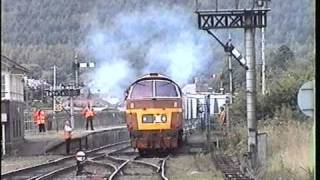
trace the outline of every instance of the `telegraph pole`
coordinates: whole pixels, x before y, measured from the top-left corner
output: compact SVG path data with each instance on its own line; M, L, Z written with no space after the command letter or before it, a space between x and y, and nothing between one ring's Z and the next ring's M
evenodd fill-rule
M266 91L266 82L265 80L266 76L265 72L266 73L265 56L265 29L263 26L261 29L261 53L262 67L262 71L261 69L262 73L262 95L265 95ZM265 4L263 7L264 8Z
M78 62L78 58L77 54L75 54L73 66L72 65L75 75L75 83L74 81L73 86L74 84L76 89L78 86L78 66L77 68ZM72 95L70 98L70 115L71 127L73 128L75 127L74 120L74 100ZM73 88L74 90L74 85Z
M229 79L229 91L231 95L231 97L230 101L232 102L233 86L233 81L232 66L232 55L230 51L228 54L228 63ZM229 44L231 41L231 36L229 31Z
M57 119L56 118L56 96L53 96L53 120L56 124L56 130L58 133L59 128ZM56 88L56 67L54 64L53 71L53 89L55 92Z
M207 124L206 129L208 149L209 153L211 150L211 145L210 141L211 131L210 123L211 125L210 120L210 94L209 94L205 96L206 110L206 120Z
M244 30L245 32L245 54L246 64L248 68L246 72L246 92L247 112L247 116L248 138L248 150L251 156L251 167L255 167L256 161L257 140L256 119L256 85L255 54L255 45L254 41L255 35L255 29L249 26L252 24L252 18L249 17L251 16L246 16L245 21L245 22L247 26Z
M78 56L76 53L74 61L75 65L75 88L78 88L79 82L79 73L78 60Z

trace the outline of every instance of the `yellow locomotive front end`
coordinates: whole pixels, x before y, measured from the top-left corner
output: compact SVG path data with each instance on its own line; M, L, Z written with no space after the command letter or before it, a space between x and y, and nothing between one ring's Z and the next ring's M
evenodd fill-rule
M177 148L182 139L182 105L181 90L179 86L167 77L156 74L151 74L139 79L130 86L127 92L126 99L126 121L130 136L132 146L140 151L160 149L173 149Z

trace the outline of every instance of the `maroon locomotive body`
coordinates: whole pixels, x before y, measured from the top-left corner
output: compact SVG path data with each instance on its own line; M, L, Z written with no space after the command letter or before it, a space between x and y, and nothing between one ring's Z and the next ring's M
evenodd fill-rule
M130 137L132 147L139 150L139 152L144 152L152 150L172 150L177 148L182 141L183 129L182 104L182 95L180 87L173 81L166 76L155 73L151 73L140 78L130 85L126 92L125 102L126 110L126 121Z

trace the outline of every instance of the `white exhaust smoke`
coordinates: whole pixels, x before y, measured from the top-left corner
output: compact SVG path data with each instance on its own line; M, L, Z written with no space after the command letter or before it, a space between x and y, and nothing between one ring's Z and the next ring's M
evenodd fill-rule
M205 32L201 31L197 28L197 22L196 17L192 10L187 10L178 7L162 8L148 7L143 11L123 12L114 16L113 21L110 25L106 26L99 24L95 25L91 30L83 44L83 48L97 61L97 66L92 74L90 85L93 89L99 89L101 93L108 93L122 98L125 88L139 76L152 72L158 72L168 76L181 85L191 80L196 73L207 68L207 64L212 60L212 41Z

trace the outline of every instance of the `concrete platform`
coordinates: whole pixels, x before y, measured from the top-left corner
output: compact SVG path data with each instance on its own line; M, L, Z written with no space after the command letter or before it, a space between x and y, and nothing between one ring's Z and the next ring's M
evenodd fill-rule
M191 145L194 144L206 144L207 142L207 136L206 132L203 132L199 130L197 131L194 132L194 133L187 137L187 139L186 143ZM211 133L210 138L210 142L215 142L225 138L225 135L224 137L222 132L220 132L215 131Z
M207 133L200 130L198 130L186 137L185 142L185 149L188 149L188 153L198 153L202 152L207 153L209 150L207 135ZM222 130L221 132L216 130L215 130L211 132L209 144L210 142L212 149L214 147L219 148L220 141L227 137L225 136L224 136Z
M11 155L28 156L40 155L53 154L65 154L65 144L64 146L65 141L63 137L63 131L48 131L45 133L40 133L32 135L25 136L23 142L19 144L19 146L10 153ZM126 125L121 125L117 126L113 126L96 128L94 131L88 130L77 130L73 131L72 136L71 149L71 153L74 152L80 148L86 149L94 148L94 146L101 145L105 143L114 141L122 139L127 139L127 132ZM101 134L104 134L106 137L102 139L97 137ZM99 143L95 143L94 141L99 141ZM121 138L119 132L121 132ZM112 138L107 137L112 136Z

